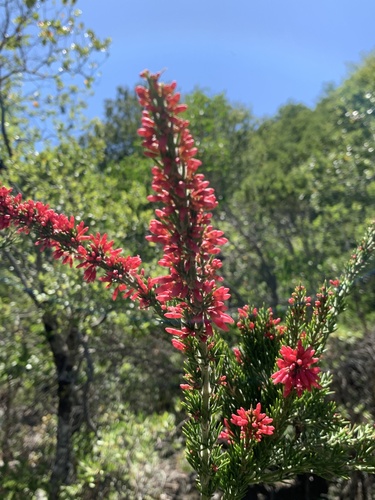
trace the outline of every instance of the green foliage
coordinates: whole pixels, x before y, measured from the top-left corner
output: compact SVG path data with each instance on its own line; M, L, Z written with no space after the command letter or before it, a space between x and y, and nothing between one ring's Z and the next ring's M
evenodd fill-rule
M219 196L220 202L224 202L233 196L233 186L237 186L238 179L246 173L246 164L243 157L249 146L249 133L253 127L253 121L250 111L241 105L232 106L223 93L210 97L201 90L197 89L185 96L188 107L186 114L190 124L190 129L195 139L199 152L199 159L203 162L206 174Z
M295 344L302 328L321 354L337 320L329 314L343 311L341 297L354 287L357 328L368 328L373 309L374 285L372 269L355 269L355 281L351 262L336 294L327 284L316 292L325 299L317 321L304 306L305 293L299 289L297 304L287 312L287 300L293 287L303 281L309 290L315 290L324 277L336 278L351 246L372 217L375 198L374 167L374 57L369 57L341 86L323 97L314 110L294 103L283 106L275 117L257 123L247 108L229 103L224 94L211 97L199 89L186 96L187 114L204 166L222 204L217 216L230 241L223 253L225 283L232 287L232 308L245 302L256 304L257 312L239 336L228 337L231 344L237 340L243 362L241 366L224 341L214 347L218 361L210 373L209 385L213 388L211 442L214 448L209 466L210 492L221 485L229 499L242 498L249 483L273 482L306 470L328 477L347 475L352 468L371 470L374 439L372 426L353 426L336 416L337 408L329 391L330 375L322 375L322 391L274 404L282 390L270 381L283 339L270 310L259 305L269 304L285 318L287 340ZM58 317L59 334L65 335L73 324L83 337L77 352L75 383L78 395L85 393L87 416L74 433L75 481L63 489L62 498L137 498L155 498L163 492L158 476L166 455L179 455L179 444L171 444L174 426L185 416L179 413L179 353L173 351L155 319L124 302L111 303L109 293L100 285L85 286L76 271L60 267L49 254L42 258L32 241L12 235L1 242L2 262L0 285L0 397L5 422L0 434L2 453L0 498L33 498L37 490L47 491L55 451L56 413L55 368L42 321L45 309ZM81 82L66 79L85 67L79 78L89 87L97 64L89 60L93 53L105 51L108 45L82 26L73 0L54 3L8 0L2 6L16 24L1 50L0 108L7 125L0 142L0 155L7 167L1 178L29 197L45 201L58 210L86 221L94 231L106 232L130 254L139 254L153 275L158 253L153 245L145 246L144 239L152 212L148 201L149 162L142 158L136 133L141 112L133 92L119 87L116 99L105 101L105 121L85 128L81 138L73 138L69 127L78 125L72 110ZM224 449L217 440L223 419L242 406L256 405L259 400L279 431L246 450L238 445ZM202 395L188 389L184 409L197 416L184 426L188 449L196 450L201 443L199 410L202 406ZM36 153L36 139L42 136L42 115L48 116L54 108L59 147L43 144ZM35 87L22 87L23 79L17 75L24 56L43 65L29 69ZM205 384L201 366L188 357L186 365L187 383ZM199 453L192 452L187 459L200 474L205 465ZM226 390L225 407L217 403ZM353 331L353 309L347 317ZM5 33L7 15L0 28ZM23 25L22 36L16 32Z
M76 453L78 461L77 480L74 485L63 487L61 495L61 499L89 498L97 498L116 499L120 497L133 498L141 497L150 500L157 497L163 493L163 479L160 473L163 467L160 456L157 451L157 447L171 448L173 452L178 451L178 443L172 445L171 440L174 436L175 422L173 416L167 413L159 414L133 414L130 407L120 405L117 410L104 413L100 427L100 434L93 441L91 454L81 454L81 443L77 440L76 447Z
M173 412L178 399L178 375L172 360L177 359L168 340L160 337L160 327L147 313L136 310L133 303L113 302L103 284L86 285L76 270L60 266L49 253L42 255L32 241L16 237L5 246L0 291L2 299L1 310L2 354L0 364L5 393L13 397L6 403L10 413L0 437L4 451L10 450L5 464L6 480L2 486L4 498L11 498L12 491L31 499L37 489L48 490L49 476L53 461L55 427L48 427L49 436L41 432L42 447L35 449L26 447L27 433L34 432L28 422L48 418L56 412L56 393L55 368L43 324L44 310L58 317L58 332L65 340L73 325L78 331L79 347L73 358L75 362L76 415L80 415L86 404L87 415L76 431L77 447L74 452L80 461L77 469L78 479L65 493L73 498L77 495L110 491L115 499L119 491L137 489L144 492L162 487L153 478L149 449L142 459L138 438L134 433L134 442L128 442L135 454L121 444L121 459L132 464L131 473L123 470L122 463L109 460L113 449L108 422L118 421L118 405L122 407L120 419L126 421L124 401L131 405L134 418L129 425L137 434L144 417L137 417L137 412ZM147 200L144 182L125 177L120 166L102 170L101 163L105 153L103 140L87 134L84 141L90 146L83 149L75 139L60 144L58 148L46 148L26 161L12 160L12 167L6 173L10 181L21 189L25 197L44 199L64 213L74 213L77 220L86 220L94 230L112 234L118 246L123 245L129 254L140 254L151 213ZM95 452L93 427L104 434L103 446L108 455L101 468L97 465L104 459L102 446ZM154 251L142 252L147 266L153 267ZM13 482L21 469L23 473L16 490ZM15 461L17 465L14 471L6 465ZM90 486L93 473L95 477L95 489ZM118 185L127 185L122 191L116 189ZM159 439L156 429L150 436ZM112 193L110 212L108 193ZM145 336L153 331L152 341ZM152 431L151 417L146 418ZM129 435L129 429L121 427Z
M330 397L331 376L327 372L321 376L319 389L306 390L297 397L295 393L282 395L282 390L272 381L271 376L277 369L276 361L279 356L279 346L296 346L298 342L303 342L305 346L313 346L318 357L323 352L329 336L335 330L339 314L343 311L347 297L357 276L368 261L375 248L375 227L371 227L340 279L334 282L331 287L323 286L317 294L317 299L310 314L311 302L304 287L298 286L290 299L284 326L274 319L270 310L250 307L241 309L238 325L241 333L238 348L241 356L236 356L227 349L223 354L227 364L224 370L226 377L226 393L224 398L223 415L228 419L239 408L254 408L261 401L263 411L273 419L274 433L270 436L263 436L263 440L245 445L238 433L226 447L218 461L221 465L217 472L225 498L244 498L248 484L263 482L273 483L307 471L328 479L338 476L347 477L353 469L375 472L375 433L372 425L352 425L339 416L337 405Z
M142 158L142 154L140 146L141 142L137 133L141 118L141 109L136 96L135 92L120 86L117 90L117 94L115 100L107 99L104 104L105 110L105 118L103 126L103 136L106 143L106 161L118 162L129 156L136 155Z

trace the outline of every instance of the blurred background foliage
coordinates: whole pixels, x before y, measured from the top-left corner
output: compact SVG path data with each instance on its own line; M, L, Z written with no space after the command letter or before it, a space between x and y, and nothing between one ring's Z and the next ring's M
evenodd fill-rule
M41 254L32 239L5 232L1 235L0 314L0 499L62 498L107 499L196 498L191 471L184 461L181 425L185 418L180 405L182 359L155 318L126 301L111 302L110 293L100 284L84 284L80 273L58 264L47 251ZM314 109L290 101L274 116L259 120L244 106L228 102L225 94L213 95L198 88L183 98L190 107L186 113L203 163L202 170L216 190L220 205L215 212L215 224L225 231L230 243L222 250L223 277L232 290L231 311L246 303L271 306L281 317L293 287L302 281L312 296L324 279L335 279L375 212L375 56L368 56L339 87L327 90ZM79 117L78 86L71 89L69 75L81 70L83 86L90 86L95 57L104 55L109 41L100 41L77 20L74 2L4 0L0 6L5 18L18 19L20 30L0 43L0 105L1 109L0 172L2 182L28 197L48 203L55 209L85 221L93 231L105 232L129 255L141 255L148 273L156 274L159 249L144 240L153 210L146 198L150 191L150 163L143 157L137 132L141 114L133 89L119 88L116 99L104 101L104 120L87 123ZM375 409L373 354L375 342L375 272L372 266L358 281L351 304L326 356L326 366L334 371L339 402L352 421L373 421ZM349 481L330 484L331 498L361 498L359 491L373 492L371 478L357 474ZM61 20L75 26L76 48L67 52L64 44L73 47ZM45 70L25 64L36 52ZM282 495L276 486L262 495ZM236 334L228 333L229 344L236 344ZM89 33L90 45L85 45L84 33Z

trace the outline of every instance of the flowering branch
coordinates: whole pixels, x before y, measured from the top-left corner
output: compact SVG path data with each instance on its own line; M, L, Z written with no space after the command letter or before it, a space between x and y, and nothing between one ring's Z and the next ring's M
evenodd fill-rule
M239 345L227 353L228 362L225 369L226 381L223 410L225 430L219 436L229 444L220 481L221 486L230 498L242 498L246 492L245 484L270 481L274 482L308 470L324 477L346 474L352 469L375 470L375 463L371 455L375 448L375 435L373 425L363 426L360 430L339 417L336 406L332 400L328 400L330 377L319 365L329 334L335 330L339 313L345 308L345 300L351 289L354 281L375 250L375 224L367 232L340 279L331 280L330 286L324 285L317 294L315 301L307 295L303 285L297 286L290 299L284 325L279 318L274 318L270 309L245 306L239 309L239 318L237 325L241 335ZM245 432L246 419L260 403L265 419L272 418L272 432L250 438ZM260 424L259 420L252 420L254 431ZM240 432L236 431L236 426L240 426Z
M202 499L208 500L220 486L229 499L242 498L249 484L262 481L276 481L296 473L312 470L322 475L341 474L355 467L374 471L375 432L373 428L354 429L336 417L336 406L326 400L329 388L329 378L321 369L319 361L329 335L335 328L338 314L345 308L345 300L356 277L375 249L375 227L370 228L342 277L321 288L313 302L302 285L298 286L291 296L284 324L274 316L271 309L245 306L239 310L238 326L240 343L232 351L220 335L235 322L227 312L226 301L230 298L229 289L223 286L219 271L223 262L217 257L227 240L222 233L211 225L212 211L217 205L214 191L198 169L201 163L186 121L180 115L187 107L181 104L175 85L159 83L159 75L143 71L147 87L137 86L138 99L143 107L142 126L139 130L146 156L154 160L152 187L155 193L147 198L157 205L147 241L162 245L163 253L159 263L165 272L159 276L146 278L140 256L124 256L106 234L90 234L84 223L57 213L41 202L25 201L5 187L0 187L0 230L13 226L21 233L34 232L40 249L52 248L55 259L84 270L83 278L87 283L98 279L111 288L114 301L119 295L137 302L141 308L152 307L162 320L175 348L184 354L185 383L180 384L185 396L184 405L190 417L184 429L188 460L196 471ZM358 454L352 454L354 444L358 444Z
M69 218L63 214L56 213L45 204L31 200L23 201L20 194L13 196L10 189L0 187L0 230L12 226L18 229L18 232L27 234L32 231L37 235L36 243L41 249L52 248L54 258L71 267L76 260L78 263L77 267L85 269L83 277L86 282L91 282L96 279L98 270L103 271L98 280L107 283L107 287L115 286L112 299L116 299L119 292L123 292L123 297L138 301L141 307L153 306L158 311L159 306L154 294L149 280L145 280L140 257L122 256L122 249L113 247L114 241L107 241L107 235L93 234L88 234L88 229L83 222L76 224L73 215Z
M140 133L144 140L145 154L155 160L152 188L157 193L148 198L162 207L155 210L156 219L151 221L149 241L162 245L164 253L159 263L168 273L146 281L139 257L122 257L122 250L114 248L113 241L109 241L106 234L89 234L83 222L76 224L75 219L55 212L46 205L31 200L23 202L20 195L14 196L5 187L0 190L0 230L13 225L20 232L34 232L41 249L50 248L54 249L54 257L71 266L77 261L77 267L84 269L84 281L93 282L101 270L99 280L114 288L113 300L121 293L123 297L138 301L141 307L153 307L167 325L166 331L173 336L172 343L178 349L185 352L187 357L187 375L193 392L186 397L186 408L192 417L194 449L198 451L193 461L198 472L202 498L210 498L216 487L213 479L216 467L213 450L220 448L216 441L220 425L212 418L219 410L219 394L224 383L215 354L214 342L207 343L214 333L214 327L226 331L233 320L226 312L225 302L230 296L227 289L219 284L223 280L217 273L222 264L216 256L226 241L222 231L215 230L210 223L212 216L210 210L216 207L217 203L213 190L202 174L195 173L202 162L195 158L196 150L185 120L177 116L187 108L179 103L180 95L174 92L176 84L165 85L158 82L159 75L142 74L147 81L149 88L137 87L140 102L144 108Z
M225 300L229 299L228 289L220 285L222 279L217 273L223 263L216 257L226 240L221 232L211 226L212 210L218 205L213 190L202 174L196 173L201 163L195 156L197 152L193 139L188 129L188 122L179 116L187 107L179 103L180 95L175 92L176 82L168 85L159 83L159 74L151 75L145 70L141 75L147 80L148 88L140 87L136 89L140 102L143 107L142 126L138 133L144 138L143 145L147 155L158 163L152 168L153 178L152 186L156 194L149 197L149 201L161 204L161 208L155 210L156 218L150 222L151 235L148 240L162 245L164 254L159 264L167 269L167 274L153 279L151 284L156 285L156 297L162 305L165 317L179 322L177 327L166 327L167 332L173 335L173 345L187 355L185 366L188 384L181 384L186 393L185 406L192 418L186 429L188 440L187 446L193 449L188 458L198 473L198 480L203 498L210 498L216 489L215 475L217 468L218 446L217 442L218 426L213 417L219 410L219 395L223 381L215 353L214 342L206 343L213 335L215 327L226 331L233 320L226 312Z

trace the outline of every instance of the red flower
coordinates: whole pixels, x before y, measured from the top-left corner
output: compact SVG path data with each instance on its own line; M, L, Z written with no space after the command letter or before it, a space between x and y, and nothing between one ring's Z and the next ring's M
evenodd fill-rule
M305 390L311 391L312 387L321 388L318 382L320 367L310 367L317 362L319 358L313 358L315 352L310 345L306 350L303 346L300 339L296 350L288 346L283 346L280 351L283 359L277 359L277 364L280 370L272 375L274 384L281 383L285 385L283 396L287 397L294 387L299 398Z
M184 343L177 339L172 339L172 345L177 349L184 352L186 349L186 345Z
M183 390L194 390L194 387L188 384L180 384L180 388Z
M237 363L241 364L243 363L242 354L240 350L237 348L235 347L232 349L234 354L236 358Z
M261 413L261 405L259 402L254 410L252 407L248 410L241 408L237 410L237 414L232 414L230 424L226 418L224 422L226 429L220 433L219 438L226 440L229 444L233 443L236 436L234 431L231 428L231 424L240 427L240 440L244 442L246 448L251 441L261 441L263 435L272 435L274 431L274 427L271 424L273 420L264 413Z
M333 287L338 288L340 284L340 280L338 279L334 279L336 280L329 280L330 283Z

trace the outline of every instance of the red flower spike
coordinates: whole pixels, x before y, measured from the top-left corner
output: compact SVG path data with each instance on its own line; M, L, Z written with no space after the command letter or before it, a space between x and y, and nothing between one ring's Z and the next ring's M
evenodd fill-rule
M300 339L296 350L288 346L283 346L280 351L283 358L277 360L277 364L280 370L271 376L274 384L281 383L285 385L283 396L287 397L295 387L299 398L305 390L311 391L312 387L321 388L318 382L320 369L319 367L310 367L320 359L312 357L315 352L310 345L306 350L303 346Z
M249 306L247 305L246 305L242 308L238 308L238 311L240 318L247 318L249 310Z
M167 328L168 332L175 336L185 338L188 334L199 335L200 340L205 341L213 334L212 323L224 330L228 329L228 324L233 323L233 319L225 313L227 308L224 303L230 296L227 290L217 284L223 279L216 274L222 263L212 257L220 252L220 246L226 243L223 232L215 229L210 225L212 215L209 211L217 206L217 201L213 190L203 175L195 173L202 162L195 158L197 151L193 139L188 129L188 122L179 116L187 107L180 103L180 94L175 91L177 83L163 84L159 82L160 74L151 75L148 71L143 71L141 76L147 80L148 88L138 87L136 89L140 103L144 108L139 134L143 139L143 146L148 156L159 158L158 165L152 168L153 179L152 188L155 194L148 197L149 201L163 204L155 210L156 218L149 223L150 234L146 240L162 245L164 254L158 263L167 269L167 274L151 280L156 289L156 297L164 309L166 318L180 319L183 324L196 324L191 328Z
M11 196L11 189L0 187L0 229L8 228L11 224L20 232L29 233L32 228L37 236L36 244L42 250L52 247L54 259L61 259L63 264L73 265L74 259L81 261L77 268L84 268L84 280L90 282L96 280L98 268L104 270L105 274L100 280L108 283L107 289L113 284L117 284L112 296L115 300L119 292L124 292L129 288L125 295L129 294L132 300L138 300L142 308L150 305L151 282L145 283L142 270L138 273L141 262L140 257L121 257L122 248L113 249L113 241L108 241L106 234L87 235L88 229L81 221L77 226L74 217L69 218L50 209L48 205L30 200L23 202L21 195Z

